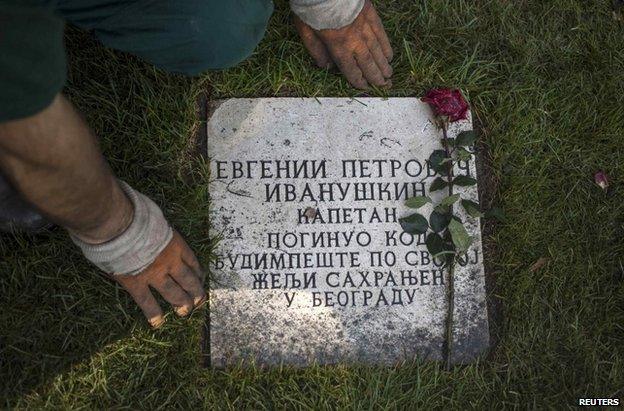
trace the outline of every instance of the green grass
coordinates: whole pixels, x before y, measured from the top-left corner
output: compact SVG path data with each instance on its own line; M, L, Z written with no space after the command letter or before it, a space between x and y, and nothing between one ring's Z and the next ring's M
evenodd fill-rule
M301 370L288 369L215 371L201 368L199 342L203 312L188 320L170 319L161 331L150 331L128 296L85 262L60 229L36 238L21 235L0 237L0 405L27 408L252 408L485 408L559 408L574 405L577 397L624 397L624 75L624 27L611 17L610 1L388 0L377 2L395 50L393 88L385 93L392 96L418 96L431 86L459 86L470 99L481 130L484 152L492 182L488 198L505 210L508 220L486 238L493 250L489 265L496 279L490 296L499 300L501 311L495 328L497 343L486 361L446 372L435 364L407 364L397 368L315 367ZM199 126L195 102L204 91L211 98L241 96L348 96L356 94L340 76L314 67L294 32L284 2L279 2L268 33L253 57L236 68L191 79L165 74L135 59L100 47L88 35L72 30L69 36L70 78L67 92L102 140L103 149L116 173L163 205L166 214L187 238L202 260L208 262L212 245L208 238L206 164L188 160L192 133ZM606 196L593 184L592 175L603 168L613 180L611 192ZM528 269L540 257L549 257L549 263L536 273Z

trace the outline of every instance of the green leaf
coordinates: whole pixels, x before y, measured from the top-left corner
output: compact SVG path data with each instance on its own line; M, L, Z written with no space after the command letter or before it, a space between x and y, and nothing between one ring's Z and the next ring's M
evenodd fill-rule
M477 137L475 132L472 130L468 131L464 131L460 133L457 137L455 142L456 146L461 146L465 147L468 146L472 146L475 142Z
M449 184L446 181L439 177L437 177L431 184L429 189L431 192L443 189Z
M446 142L449 147L454 147L455 145L455 139L453 138L448 138L447 137Z
M410 208L418 209L428 203L432 202L431 198L430 198L426 196L416 196L411 198L410 198L405 201L405 205Z
M462 161L469 161L472 157L472 153L462 147L461 147L457 149L457 158Z
M471 177L463 175L459 175L461 176L457 176L453 181L454 186L455 185L462 186L471 186L476 184L477 180Z
M443 214L436 211L433 211L430 216L429 222L431 229L435 232L440 232L445 229L448 225L451 219L451 215L447 213Z
M443 251L437 254L432 256L432 258L439 259L437 258L445 257L446 261L444 267L448 267L449 264L453 261L454 257L457 253L453 250L446 250L448 251Z
M431 153L429 160L429 163L432 169L438 173L444 175L448 175L448 167L443 163L447 158L445 150L436 150Z
M443 250L438 253L433 255L432 258L438 258L442 259L445 263L445 267L452 263L456 255L455 246L451 241L444 240L443 246Z
M441 165L443 160L446 158L446 154L444 150L434 150L431 154L428 161L431 168L437 171L440 166Z
M450 207L447 205L442 204L438 204L435 208L434 206L434 211L435 211L440 214L448 214L450 211Z
M454 194L443 199L440 203L440 205L447 206L449 206L453 204L458 200L459 200L460 196L459 194Z
M399 222L404 231L413 234L423 234L427 232L428 228L428 223L426 218L420 214L414 213L407 217L399 219Z
M433 256L445 251L445 242L439 234L435 233L430 233L427 237L425 242L428 252Z
M470 237L462 223L456 219L452 218L448 226L449 231L451 235L452 240L456 247L458 252L463 252L467 251L472 242L472 238Z
M485 217L488 218L494 218L501 222L506 222L506 217L502 209L501 209L497 207L493 207L485 212Z
M480 209L480 205L477 203L473 201L464 199L460 202L469 216L476 218L484 216Z

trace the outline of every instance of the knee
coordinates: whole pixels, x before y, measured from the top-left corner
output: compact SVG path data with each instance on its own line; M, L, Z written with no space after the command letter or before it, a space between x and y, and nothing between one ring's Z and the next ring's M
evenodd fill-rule
M231 67L249 56L262 38L273 10L272 0L209 0L195 1L149 0L150 7L145 7L146 1L138 1L120 13L108 18L95 29L96 35L105 45L134 54L165 70L190 75L195 75L205 70Z
M212 2L197 2L205 5L200 13L196 16L191 16L184 29L186 33L181 34L189 40L182 41L180 49L175 53L176 57L170 60L164 68L174 72L190 75L196 75L206 70L213 69L223 69L235 66L251 55L265 34L269 19L273 10L272 2L265 0L237 2L237 1L220 2L218 13Z

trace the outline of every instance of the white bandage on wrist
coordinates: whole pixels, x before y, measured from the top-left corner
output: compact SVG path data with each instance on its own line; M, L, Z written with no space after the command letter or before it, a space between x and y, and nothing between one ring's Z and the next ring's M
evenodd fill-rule
M103 271L112 274L136 275L146 268L151 264L172 239L173 231L159 207L147 197L133 189L123 181L119 181L122 189L133 205L134 209L133 221L121 235L105 243L99 244L88 244L70 233L71 240L80 248L87 259Z
M327 29L338 29L346 26L352 23L360 13L366 0L290 0L291 10L303 21L314 29L318 30Z

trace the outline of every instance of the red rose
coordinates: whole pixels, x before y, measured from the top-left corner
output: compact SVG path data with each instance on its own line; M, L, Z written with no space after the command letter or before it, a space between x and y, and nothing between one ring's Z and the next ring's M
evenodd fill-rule
M430 89L421 100L429 104L432 108L436 116L444 116L448 117L450 122L454 122L459 120L466 119L469 108L468 104L459 90L443 89Z

